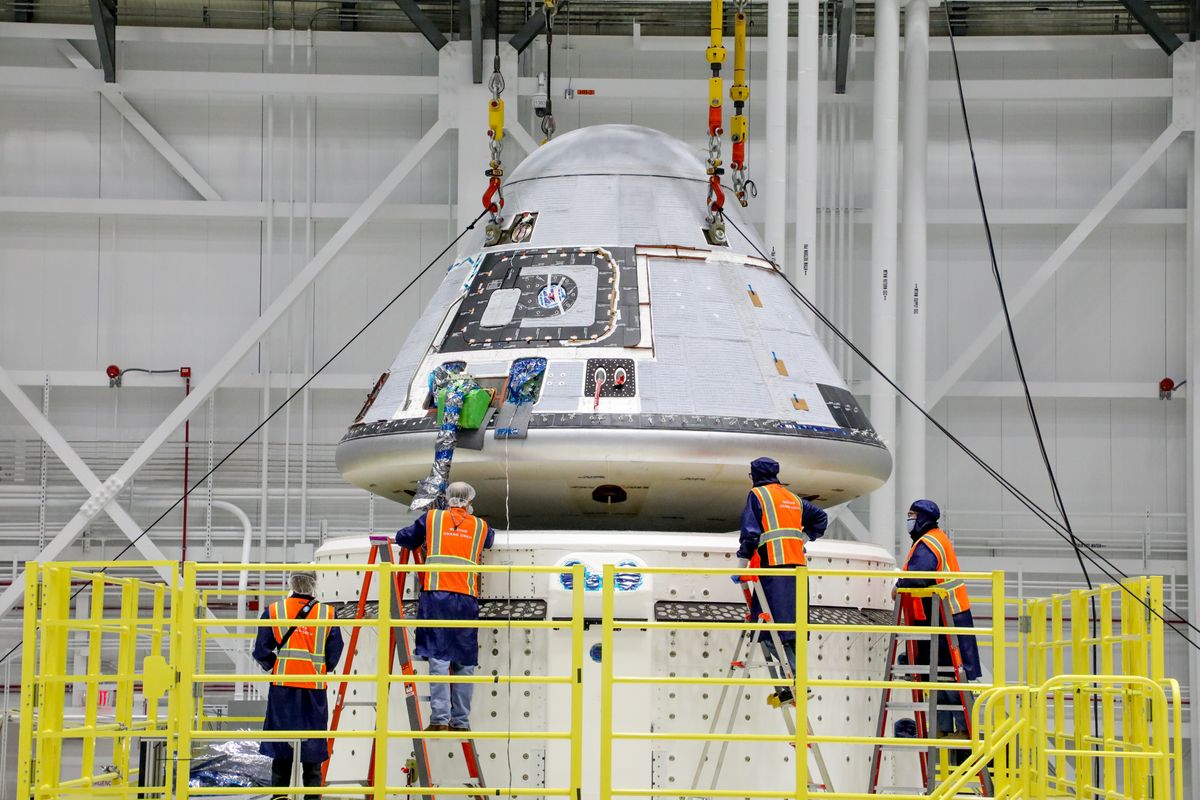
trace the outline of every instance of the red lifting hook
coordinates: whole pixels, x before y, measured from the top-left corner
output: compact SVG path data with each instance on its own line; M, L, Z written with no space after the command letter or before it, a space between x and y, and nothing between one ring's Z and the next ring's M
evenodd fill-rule
M487 190L482 197L483 208L490 213L497 213L503 208L504 202L502 195L497 203L492 199L496 196L500 188L500 179L497 177L490 177Z
M714 212L720 212L723 208L725 197L720 183L719 176L713 174L710 178L710 196L712 199L710 206L710 210Z

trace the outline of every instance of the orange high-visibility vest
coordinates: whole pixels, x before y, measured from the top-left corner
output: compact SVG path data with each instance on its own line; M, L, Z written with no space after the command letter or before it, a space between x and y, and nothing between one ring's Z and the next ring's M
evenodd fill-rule
M284 647L278 651L273 674L283 676L271 682L276 685L313 689L325 689L325 682L316 678L326 674L325 645L330 629L326 627L297 626ZM281 643L285 634L296 622L296 617L309 601L299 597L290 597L272 604L269 608L270 619L280 621L282 625L273 626L274 637L277 644ZM319 603L312 607L305 619L334 619L333 607Z
M766 484L752 489L762 508L761 523L764 532L760 535L757 552L765 552L767 566L806 566L802 517L803 513L803 503L795 494L779 484Z
M960 569L953 546L947 535L939 529L933 527L914 543L907 556L904 570L909 570L908 563L912 558L918 545L925 544L934 554L937 560L937 571L942 572L958 573ZM968 592L963 580L956 578L940 578L936 581L942 588L950 590L948 596L951 615L955 615L970 609ZM925 621L926 617L921 598L910 597L911 603L909 607L910 618L916 621Z
M464 565L479 564L487 537L487 524L460 507L446 510L431 510L426 516L426 564ZM479 597L479 574L475 572L431 572L422 574L423 588L428 591L449 591Z

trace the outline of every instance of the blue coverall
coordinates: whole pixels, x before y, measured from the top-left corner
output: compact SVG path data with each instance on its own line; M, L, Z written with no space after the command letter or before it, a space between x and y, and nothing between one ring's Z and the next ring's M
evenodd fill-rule
M759 580L775 623L794 623L796 619L795 595L796 589L795 578L791 576L760 576ZM741 559L749 559L758 548L758 542L762 532L762 507L755 493L750 491L741 516L740 533L740 544L737 555ZM808 501L802 500L802 521L805 535L812 541L824 535L827 525L827 513ZM752 462L751 473L754 487L778 483L777 466L773 470L769 464L759 466L762 459ZM779 631L779 636L793 670L795 670L795 633L790 631ZM751 608L752 618L757 619L762 610L755 594ZM774 650L773 643L768 633L759 634L770 650ZM760 567L767 568L765 554L760 553ZM792 569L793 565L778 567L782 569Z
M975 636L959 634L957 638L965 678L970 681L980 678L982 673L978 648ZM904 566L904 570L912 572L938 572L938 561L934 551L923 543L918 543ZM964 712L952 711L938 711L938 732L944 734L968 730ZM947 636L939 636L938 658L939 672L944 672L952 663ZM926 588L936 583L933 579L904 578L897 581L897 588ZM925 640L916 640L916 664L929 665L929 642ZM974 627L972 612L968 610L953 615L953 625L959 628L970 629ZM949 692L939 692L938 705L958 705L962 699ZM926 621L918 624L930 625L934 618L931 596L922 598ZM918 531L922 534L932 528L934 523L918 527Z
M454 674L471 675L478 664L478 628L425 628L415 630L415 656L429 660L431 674ZM463 729L468 727L473 683L430 683L430 724L445 725ZM418 619L477 620L480 611L477 598L468 594L438 590L421 592L418 603ZM427 514L422 514L413 523L397 532L396 541L400 547L415 551L425 545L427 533L426 526ZM493 547L495 532L489 525L484 545L485 549Z
M327 689L313 689L272 684L269 689L263 730L327 731L329 720ZM303 739L300 756L305 786L320 786L320 765L329 758L326 737ZM293 755L291 743L279 741L262 741L259 752L273 759L272 770L274 786L290 786ZM252 656L267 673L274 669L278 644L272 627L265 626L258 629ZM325 648L325 663L327 672L333 672L342 655L344 643L338 627L328 627ZM293 594L297 599L312 600L311 595ZM279 626L285 631L291 627L291 623L284 622ZM269 609L262 614L261 619L270 619ZM310 800L316 800L317 795L309 795Z

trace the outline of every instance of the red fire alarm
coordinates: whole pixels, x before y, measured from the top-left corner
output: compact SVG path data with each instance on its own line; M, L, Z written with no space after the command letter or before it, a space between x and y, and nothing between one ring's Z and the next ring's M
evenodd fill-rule
M109 380L109 384L110 388L120 387L121 383L122 370L116 364L109 364L106 369L106 374Z
M1160 399L1171 399L1174 391L1177 387L1175 381L1169 377L1164 377L1159 383L1159 395Z

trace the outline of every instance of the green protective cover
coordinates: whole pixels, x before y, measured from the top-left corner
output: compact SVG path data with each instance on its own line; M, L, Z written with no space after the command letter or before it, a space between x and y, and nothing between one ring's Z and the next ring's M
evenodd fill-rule
M473 430L478 429L485 419L486 413L491 401L491 395L486 389L478 388L467 393L464 398L458 428L465 430ZM438 393L437 402L437 423L439 427L442 423L447 390L443 389Z

